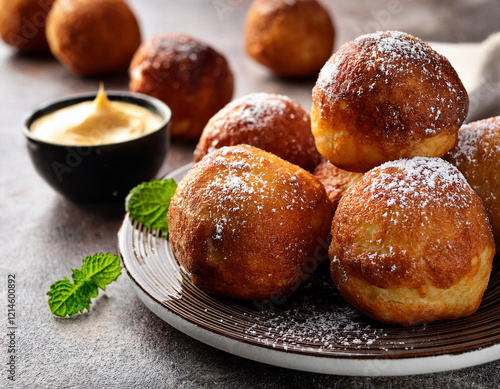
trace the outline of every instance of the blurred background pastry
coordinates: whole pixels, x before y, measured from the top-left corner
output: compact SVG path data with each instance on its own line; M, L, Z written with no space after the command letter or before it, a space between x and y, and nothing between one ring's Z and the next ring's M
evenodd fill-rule
M467 115L469 101L465 88L448 60L422 41L408 34L396 31L386 31L361 36L341 47L323 67L313 91L313 101L311 113L312 129L319 152L334 165L349 171L366 171L384 162L404 157L422 156L441 157L456 145L459 129Z
M48 52L49 49L45 34L46 18L54 0L0 0L0 36L4 42L22 52Z
M333 50L335 33L333 23L327 10L317 0L256 0L248 11L245 24L244 35L246 52L254 59L278 75L285 76L309 76L317 74L325 62L330 56Z
M292 294L319 264L320 259L314 254L321 242L327 242L333 214L333 209L319 180L307 171L272 154L251 146L239 145L222 148L212 152L195 165L182 179L170 204L168 216L169 237L175 257L190 275L192 282L201 289L208 293L241 299L256 300L279 300Z
M141 35L138 23L134 14L125 1L121 0L56 0L48 17L46 30L47 38L52 54L69 69L76 74L86 76L110 73L127 69L134 53L141 43Z
M492 225L497 247L500 245L500 118L499 116L474 122L462 126L459 132L459 140L457 145L451 152L447 154L446 158L460 170L473 188L481 198L485 206L491 225Z
M491 228L482 202L461 173L451 164L439 158L416 157L409 160L405 159L388 162L368 172L348 189L340 201L332 225L332 242L330 247L331 271L333 281L344 298L364 313L384 323L410 325L468 316L477 310L488 283L495 249Z
M133 59L130 68L130 91L147 94L162 100L172 109L173 116L171 136L191 140L198 140L204 127L212 116L232 99L234 87L234 80L232 72L225 57L208 45L186 34L174 33L170 33L154 37L142 44Z
M321 157L317 150L311 130L310 115L301 105L282 95L263 93L254 93L240 98L227 105L210 119L204 130L194 153L194 159L196 163L210 152L221 147L242 144L251 145L272 153L309 171L313 170L319 162Z

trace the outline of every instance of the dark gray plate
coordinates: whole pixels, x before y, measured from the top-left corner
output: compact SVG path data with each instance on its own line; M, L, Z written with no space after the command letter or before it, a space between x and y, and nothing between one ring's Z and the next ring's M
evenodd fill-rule
M201 341L234 354L273 365L309 371L335 374L372 376L418 374L456 369L500 359L500 272L498 260L495 264L489 286L477 313L467 318L407 328L390 326L378 323L361 314L342 299L330 279L327 260L317 271L295 294L281 305L265 305L255 302L244 302L210 296L195 287L174 257L168 240L160 234L132 221L126 215L119 233L119 251L134 288L145 304L156 314L176 328ZM192 165L187 165L167 176L179 181Z

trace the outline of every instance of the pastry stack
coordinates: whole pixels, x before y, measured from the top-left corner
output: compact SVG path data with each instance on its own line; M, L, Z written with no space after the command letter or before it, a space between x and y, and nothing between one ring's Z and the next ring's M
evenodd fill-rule
M381 322L405 326L467 316L477 311L488 283L495 251L492 223L498 237L498 207L500 128L498 118L462 126L467 115L469 101L465 88L448 60L422 41L404 32L386 31L362 36L343 45L323 66L312 93L313 99L310 122L302 107L283 96L264 94L246 96L226 106L210 120L203 132L195 154L196 163L180 184L169 210L170 241L177 259L190 275L193 283L209 293L239 299L280 301L294 292L318 266L320 249L330 237L329 254L332 279L345 299L364 313Z

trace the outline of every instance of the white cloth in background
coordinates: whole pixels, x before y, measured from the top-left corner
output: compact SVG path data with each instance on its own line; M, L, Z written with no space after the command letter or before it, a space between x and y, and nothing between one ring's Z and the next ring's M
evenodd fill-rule
M500 33L499 31L480 43L473 43L457 44L433 42L429 43L435 50L446 57L454 67L461 79L468 93L470 101L469 113L467 118L467 122L500 115Z

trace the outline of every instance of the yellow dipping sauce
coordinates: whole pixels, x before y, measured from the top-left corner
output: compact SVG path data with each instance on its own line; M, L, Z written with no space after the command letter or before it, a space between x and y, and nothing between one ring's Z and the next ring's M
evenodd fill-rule
M30 130L37 139L51 143L70 146L88 146L118 143L135 139L159 129L162 124L161 118L146 108L129 103L110 101L106 95L102 83L94 101L83 102L54 112L40 118L32 124Z

